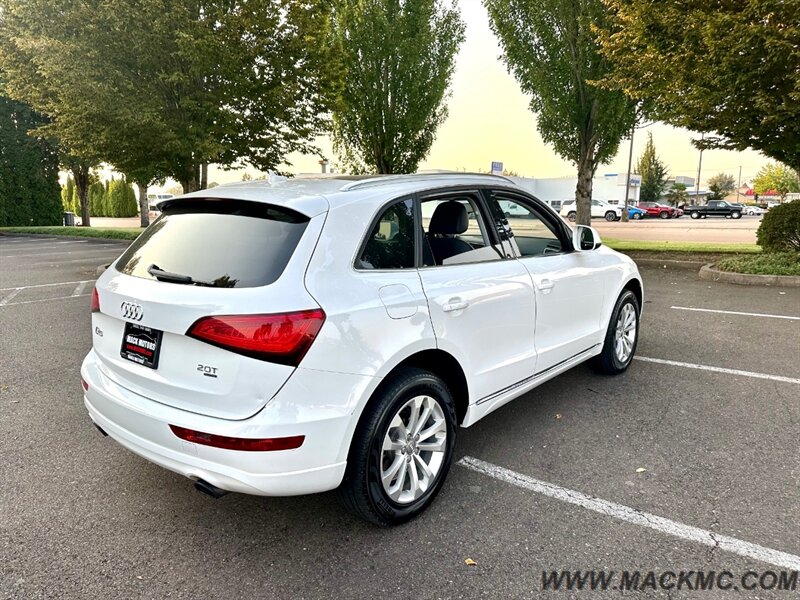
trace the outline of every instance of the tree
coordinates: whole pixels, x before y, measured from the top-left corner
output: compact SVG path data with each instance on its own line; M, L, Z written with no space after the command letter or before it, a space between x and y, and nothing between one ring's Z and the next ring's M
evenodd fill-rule
M708 186L711 193L708 198L711 200L721 200L736 190L736 181L732 175L724 173L718 173L718 174L708 179Z
M61 189L61 195L62 207L65 212L73 210L74 182L71 176L68 176L65 185Z
M620 141L630 132L635 120L635 105L621 92L598 87L594 82L604 78L610 73L610 64L600 55L592 29L593 24L605 24L609 13L600 0L483 0L490 14L490 26L500 40L503 50L503 59L525 93L531 95L530 109L537 114L537 127L545 142L552 144L558 154L576 164L578 173L576 192L577 222L584 225L590 222L592 183L598 165L609 162L616 154Z
M0 226L61 225L63 208L59 193L58 172L58 158L56 149L44 139L28 135L43 123L43 118L27 106L0 96Z
M665 164L657 157L652 135L652 132L648 132L648 140L644 151L637 164L637 172L642 178L640 192L640 201L647 202L656 202L660 200L667 186L667 169Z
M681 183L674 183L667 193L666 196L667 201L673 206L680 206L688 202L689 197L686 185Z
M605 78L604 85L624 91L633 97L647 101L651 117L707 134L699 146L740 150L754 148L775 159L800 170L800 2L780 0L710 0L706 2L653 2L649 0L604 0L614 17L598 27L603 55L614 63L614 72Z
M134 2L47 0L0 0L0 64L8 94L25 100L52 119L45 129L80 159L98 156L143 187L168 175L178 179L186 192L205 187L209 162L232 168L247 163L263 169L277 168L291 151L309 152L315 149L311 140L329 124L327 113L338 89L337 59L329 42L331 10L324 0L174 0L141 0ZM76 185L82 189L82 176L75 172Z
M413 173L428 154L438 128L448 115L444 101L454 68L454 58L464 37L464 28L455 5L447 6L440 0L338 0L334 21L337 46L341 47L346 75L340 103L333 114L333 146L345 166L352 172Z
M91 216L96 216L101 217L105 216L103 213L105 188L103 183L99 181L96 181L90 185L89 192L89 203Z
M754 192L762 195L770 191L774 191L778 193L780 197L780 201L784 202L787 194L791 192L800 192L800 179L797 172L786 166L780 164L768 163L758 173L753 181Z

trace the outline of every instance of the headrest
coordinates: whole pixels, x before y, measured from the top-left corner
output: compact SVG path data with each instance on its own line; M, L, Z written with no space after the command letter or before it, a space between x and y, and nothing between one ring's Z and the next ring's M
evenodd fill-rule
M438 205L433 214L429 226L429 233L438 234L448 234L448 235L464 233L468 227L468 215L464 204L456 201L448 201Z

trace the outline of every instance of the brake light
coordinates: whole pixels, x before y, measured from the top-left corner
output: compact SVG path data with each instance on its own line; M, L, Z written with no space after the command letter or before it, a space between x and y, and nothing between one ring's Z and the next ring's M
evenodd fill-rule
M91 312L100 312L100 307L99 296L96 286L93 290L91 302Z
M88 391L89 387L89 385L81 376L81 384L84 390L84 391Z
M223 449L243 451L275 451L297 449L303 444L305 436L302 435L276 438L240 438L216 435L195 431L170 424L171 431L180 439L199 444Z
M325 320L325 312L318 309L282 314L209 316L199 319L186 331L188 336L228 350L254 358L296 367L309 349Z

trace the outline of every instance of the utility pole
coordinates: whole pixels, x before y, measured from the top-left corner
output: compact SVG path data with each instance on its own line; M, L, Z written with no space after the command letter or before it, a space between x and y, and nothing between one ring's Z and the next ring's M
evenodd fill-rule
M736 193L736 200L737 204L739 202L739 198L741 185L741 177L742 167L740 164L739 168L739 172L737 188Z
M621 217L621 222L628 222L628 201L631 177L633 149L634 136L636 125L635 121L632 126L630 138L630 142L629 159L627 172L623 206Z
M702 158L703 152L703 148L702 143L700 147L700 152L698 165L696 185L696 189L695 190L696 194L695 198L695 202L699 202L699 192L701 172ZM702 133L701 138L701 143L704 139L704 133Z

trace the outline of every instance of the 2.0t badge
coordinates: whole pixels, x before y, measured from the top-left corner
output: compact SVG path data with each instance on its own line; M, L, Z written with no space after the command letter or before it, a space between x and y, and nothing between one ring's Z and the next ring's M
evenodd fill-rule
M126 301L121 303L120 308L123 317L129 319L136 321L141 321L143 317L143 307L139 304L131 302Z

